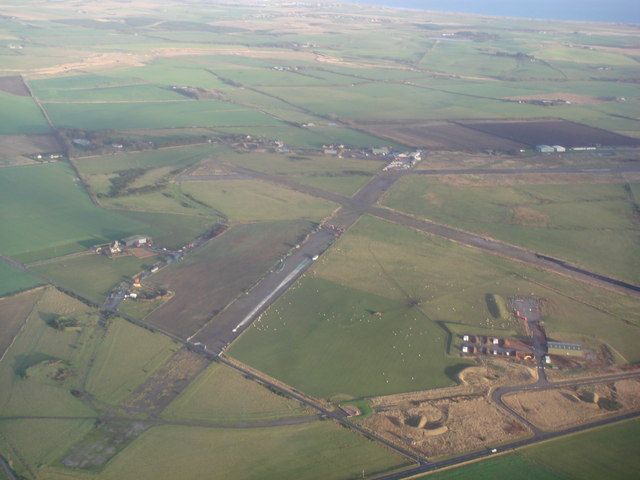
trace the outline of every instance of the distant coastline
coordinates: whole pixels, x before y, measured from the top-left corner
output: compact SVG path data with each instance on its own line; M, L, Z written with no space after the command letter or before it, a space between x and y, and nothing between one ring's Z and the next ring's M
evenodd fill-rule
M637 0L539 0L535 2L498 0L354 0L354 3L359 3L393 7L453 12L459 12L497 16L530 18L531 19L564 20L633 24L640 25L640 7Z

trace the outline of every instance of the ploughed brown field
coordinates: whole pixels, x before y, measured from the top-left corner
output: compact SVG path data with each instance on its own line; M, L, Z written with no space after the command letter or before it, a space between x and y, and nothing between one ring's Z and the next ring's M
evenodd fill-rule
M174 263L148 279L149 284L163 287L174 293L173 298L149 315L145 320L149 324L183 338L191 336L237 297L249 289L265 274L297 243L311 230L312 226L308 221L280 221L274 222L239 225L232 227L223 234L213 239L201 249L178 263Z
M2 76L0 79L0 91L8 93L19 96L30 96L30 92L23 80L21 76Z
M612 132L565 120L535 120L533 121L462 121L458 123L464 127L532 147L539 145L560 145L568 148L598 146L640 146L640 140Z
M516 151L527 146L526 145L469 128L458 124L446 122L431 122L424 124L397 124L367 125L364 129L373 134L391 139L404 145L416 148L427 148L431 150L476 151L492 150L505 151Z

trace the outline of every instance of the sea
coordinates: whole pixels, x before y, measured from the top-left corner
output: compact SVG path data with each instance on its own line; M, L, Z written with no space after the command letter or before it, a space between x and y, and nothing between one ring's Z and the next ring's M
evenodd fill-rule
M599 22L634 24L640 25L640 0L395 0L353 0L356 2L396 7L453 12L473 13L496 16L518 17L555 20L573 20Z

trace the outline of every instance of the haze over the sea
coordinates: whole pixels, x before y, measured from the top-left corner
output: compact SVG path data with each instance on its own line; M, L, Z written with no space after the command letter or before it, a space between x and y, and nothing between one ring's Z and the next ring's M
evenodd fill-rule
M354 0L363 3L410 8L456 12L464 12L490 15L565 20L580 20L602 22L616 22L640 24L640 0L635 0Z

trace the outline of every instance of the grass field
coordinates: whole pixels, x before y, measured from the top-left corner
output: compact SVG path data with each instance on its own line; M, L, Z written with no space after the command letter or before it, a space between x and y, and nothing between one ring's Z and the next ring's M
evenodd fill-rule
M15 470L26 478L41 478L37 472L42 466L55 463L71 446L75 442L81 438L94 427L94 419L0 419L0 449L5 457L11 459Z
M16 292L23 291L41 284L41 281L37 279L33 276L26 272L20 271L10 266L3 262L0 262L0 296L8 295Z
M166 102L119 103L45 103L44 105L54 125L63 128L81 128L87 130L130 129L174 128L181 127L228 127L277 126L282 124L271 117L257 111L218 101L168 101Z
M499 477L521 480L540 479L556 480L565 479L574 480L590 478L606 478L614 480L632 479L640 466L637 454L640 425L638 419L547 442L520 450L516 453L509 454L440 473L423 477L428 479L445 480L488 479Z
M465 363L458 358L446 356L447 337L445 331L417 308L408 307L405 303L318 278L307 276L296 287L285 294L230 350L231 355L299 389L315 396L334 399L367 397L447 386L455 382L456 365Z
M0 298L0 358L10 346L43 293L43 289L34 289L30 291L4 298Z
M306 410L297 402L277 395L256 383L243 378L240 374L221 364L213 364L175 400L163 414L164 418L208 421L224 425L236 422L249 422L253 420L268 420L286 417L308 416L310 412Z
M96 414L85 402L70 393L74 389L82 391L86 388L98 401L114 404L120 401L142 382L172 354L176 347L172 341L163 336L132 325L116 317L103 327L99 325L97 312L52 288L48 288L29 315L22 329L0 363L0 416L52 416L91 417Z
M52 164L34 167L3 168L0 172L0 211L7 227L0 232L0 252L28 262L62 255L83 250L94 245L136 234L146 234L156 238L160 244L166 241L168 245L189 241L205 229L204 224L211 222L196 218L182 218L152 214L121 213L96 207L74 179L71 170L63 164Z
M89 253L65 258L33 267L33 270L52 281L56 284L98 304L102 304L111 290L124 281L130 281L132 277L154 263L156 256L142 259L132 255L120 256L112 258L105 255L98 255L94 253Z
M498 294L504 298L527 293L545 299L545 327L551 338L571 334L604 341L631 363L638 360L636 344L639 334L638 300L572 282L564 278L542 272L379 220L364 217L302 279L267 311L260 320L231 346L230 355L311 394L339 399L343 396L361 397L437 387L453 383L461 358L446 355L449 346L446 328L507 334L519 328L514 321L493 318L485 301L486 294Z
M548 184L527 184L520 181L510 187L508 179L493 185L475 181L471 178L457 182L430 178L407 177L402 179L386 196L384 203L390 207L470 231L484 234L573 262L590 269L636 283L640 283L640 251L638 244L640 229L626 185L618 183L560 183L556 180Z
M301 219L318 222L329 215L338 206L327 201L316 198L266 182L255 180L215 180L213 181L183 182L181 186L182 191L220 212L234 222L271 221Z
M120 312L124 315L136 319L141 320L163 304L168 299L164 298L157 298L153 300L144 300L126 299L119 305L118 310Z
M140 384L159 367L177 350L178 346L167 337L135 326L124 320L117 318L109 324L108 329L95 353L95 359L88 376L86 386L87 390L101 400L110 404L117 404L126 398L134 388Z
M266 154L237 154L231 153L220 157L226 162L269 174L281 176L291 179L299 183L324 189L328 191L350 196L366 184L382 166L381 162L373 160L353 159L314 154L296 155Z
M304 425L255 429L208 429L195 427L173 426L154 427L145 433L107 465L98 476L66 471L57 474L56 469L47 469L47 478L52 480L97 478L103 480L130 478L162 480L185 476L190 478L203 477L215 479L258 479L262 480L287 478L306 479L350 479L363 475L371 475L406 465L405 460L367 440L330 422L316 422Z
M181 168L194 164L203 159L212 156L214 157L227 150L219 146L206 144L183 147L168 148L138 152L125 153L114 155L104 155L79 159L75 161L81 174L87 178L90 184L94 185L93 176L110 175L117 171L136 168L141 169L152 169L164 167Z
M0 411L7 415L93 416L94 412L79 399L71 395L70 389L82 387L82 373L91 355L91 351L96 342L94 335L97 323L97 316L86 306L52 289L48 289L36 308L29 316L23 329L0 363ZM72 316L77 321L77 327L57 330L47 325L46 321L56 315ZM55 380L53 376L57 368L64 368L66 375Z
M5 135L28 134L42 134L49 133L50 129L43 115L30 97L15 96L0 91L0 134Z

